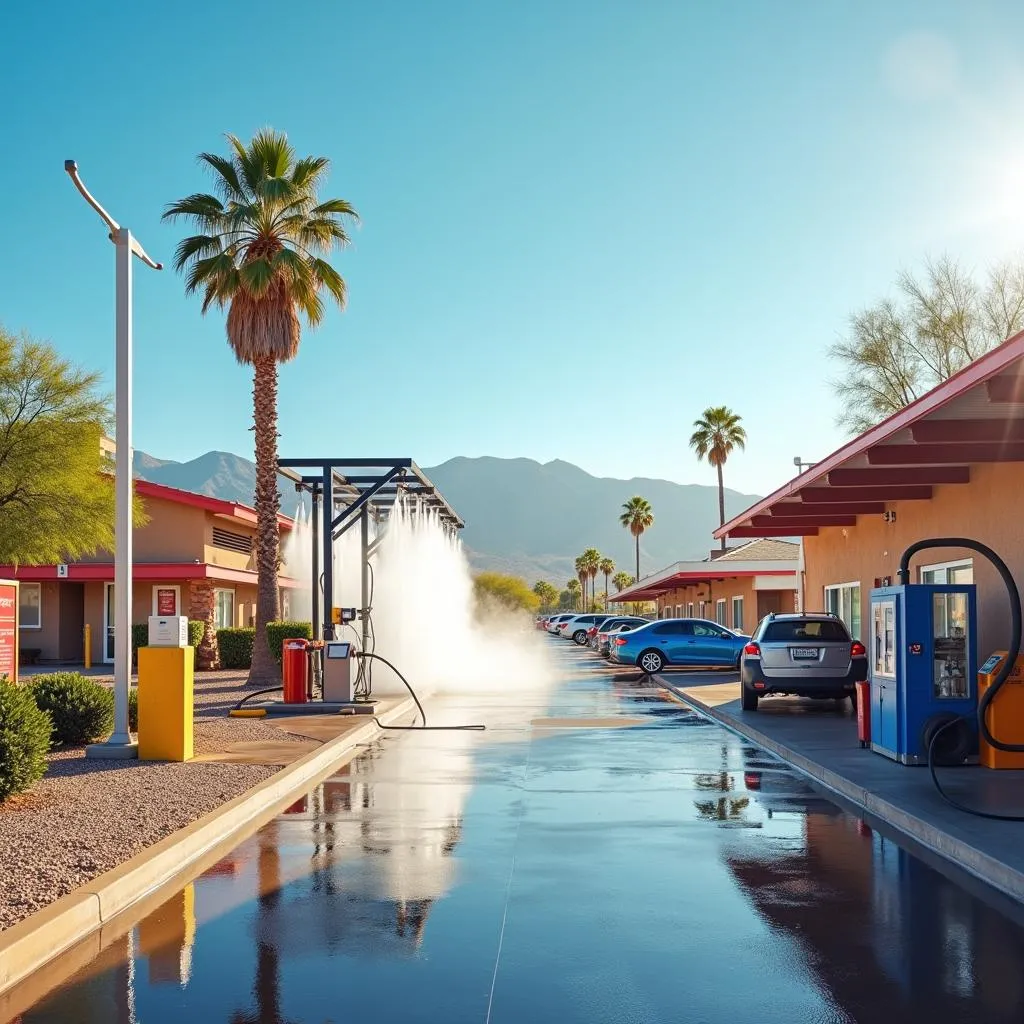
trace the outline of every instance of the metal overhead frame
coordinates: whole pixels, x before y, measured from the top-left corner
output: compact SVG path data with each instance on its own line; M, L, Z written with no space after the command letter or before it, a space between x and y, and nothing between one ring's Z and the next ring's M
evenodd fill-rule
M333 548L335 540L358 522L361 529L361 594L362 650L368 650L370 642L370 606L369 559L382 541L379 535L371 545L369 537L369 521L371 516L377 524L387 521L397 500L406 495L418 497L427 508L436 510L443 525L454 531L464 527L465 523L411 458L310 458L306 459L278 459L278 473L294 483L297 490L311 495L312 557L312 622L322 621L321 639L334 639L332 610L333 590ZM323 605L321 620L319 579L322 565Z

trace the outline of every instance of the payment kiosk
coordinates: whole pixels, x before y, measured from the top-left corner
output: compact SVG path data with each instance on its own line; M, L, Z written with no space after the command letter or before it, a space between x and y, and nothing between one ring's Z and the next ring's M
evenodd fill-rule
M873 589L871 593L868 654L871 689L871 749L906 765L927 764L929 743L937 730L955 717L974 715L977 706L976 597L974 584L906 584ZM977 726L946 729L936 742L933 757L936 764L959 764L977 750Z

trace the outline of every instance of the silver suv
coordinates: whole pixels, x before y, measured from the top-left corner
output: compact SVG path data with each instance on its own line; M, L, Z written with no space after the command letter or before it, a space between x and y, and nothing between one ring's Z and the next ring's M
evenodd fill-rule
M740 665L742 710L757 710L759 698L770 694L789 694L814 698L850 699L856 707L855 683L867 679L867 653L863 644L853 639L844 623L835 615L825 613L773 614L763 619L742 651Z

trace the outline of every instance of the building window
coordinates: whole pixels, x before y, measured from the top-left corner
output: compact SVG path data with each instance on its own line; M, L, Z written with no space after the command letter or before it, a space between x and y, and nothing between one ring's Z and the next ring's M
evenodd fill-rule
M234 627L234 591L227 589L216 589L214 593L215 598L214 613L214 628L219 629L230 628Z
M716 599L716 622L720 625L725 626L726 622L726 599Z
M683 618L683 607L680 603L675 606L675 618Z
M974 582L973 569L973 559L969 559L956 562L944 563L920 567L920 582L930 584L969 584Z
M743 597L734 597L732 600L732 628L736 630L743 630Z
M689 602L687 606L687 615L690 619L694 617L694 613L695 607L693 602Z
M707 602L703 600L699 601L699 618L704 619L706 618L706 614Z
M41 629L41 583L21 583L19 587L19 624L21 629Z
M824 587L825 605L826 611L835 615L845 623L853 638L858 640L862 640L861 615L861 588L859 582L843 583Z

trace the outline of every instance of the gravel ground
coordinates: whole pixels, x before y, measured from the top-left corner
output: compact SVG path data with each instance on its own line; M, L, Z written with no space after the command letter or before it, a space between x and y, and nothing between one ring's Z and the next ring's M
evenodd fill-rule
M87 761L82 748L54 751L46 777L29 792L0 803L0 930L8 927L94 877L114 867L160 839L273 775L279 769L272 766L212 763L162 763ZM225 712L246 692L243 673L213 672L196 676L195 746L197 754L222 749L226 743L268 739L301 739L256 719L228 719Z

